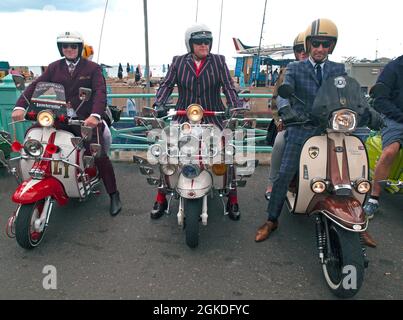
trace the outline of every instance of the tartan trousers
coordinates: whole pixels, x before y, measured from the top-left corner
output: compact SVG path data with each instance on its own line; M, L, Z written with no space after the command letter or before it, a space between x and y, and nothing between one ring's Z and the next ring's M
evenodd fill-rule
M306 128L302 127L294 128L292 127L287 129L286 134L286 142L283 157L282 157L280 169L273 182L273 186L271 196L267 208L268 220L273 221L277 221L281 213L282 208L286 198L288 187L298 170L299 166L300 154L303 146L306 139L317 133L317 128Z

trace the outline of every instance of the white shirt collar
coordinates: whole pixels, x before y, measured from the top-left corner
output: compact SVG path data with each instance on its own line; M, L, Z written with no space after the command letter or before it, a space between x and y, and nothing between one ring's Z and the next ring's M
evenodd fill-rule
M74 64L73 62L74 68L75 67L76 67L80 60L80 57ZM72 63L72 62L71 62L66 59L65 60L65 61L68 67L71 63Z
M314 67L314 69L317 64L312 58L310 55L309 58L308 58L313 67ZM321 66L322 70L323 70L324 65L327 60L326 58L322 63L318 64Z

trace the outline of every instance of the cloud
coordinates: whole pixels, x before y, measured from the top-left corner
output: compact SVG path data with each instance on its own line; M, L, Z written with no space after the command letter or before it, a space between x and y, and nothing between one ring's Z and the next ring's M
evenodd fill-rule
M90 10L102 7L106 4L104 0L72 0L68 1L62 0L23 0L19 1L11 0L0 0L0 12L14 12L26 10L50 10L73 11L79 12L86 11L90 11Z

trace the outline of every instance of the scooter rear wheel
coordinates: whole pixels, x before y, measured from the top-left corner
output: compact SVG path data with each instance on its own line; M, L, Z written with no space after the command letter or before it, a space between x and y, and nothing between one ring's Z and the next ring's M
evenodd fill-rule
M190 248L194 248L198 246L199 238L199 220L202 208L202 198L198 199L185 199L185 207L184 205L185 213L185 223L186 243Z
M35 203L31 204L21 205L15 223L15 233L17 242L22 248L27 249L32 249L40 244L43 238L46 228L46 226L40 233L34 229L35 220L39 218L43 213L44 204L45 200L40 200Z
M345 230L337 225L331 224L329 227L329 239L331 252L325 252L325 262L323 265L323 272L329 288L335 295L341 298L349 298L354 296L360 289L363 282L364 274L364 257L360 240L358 233Z

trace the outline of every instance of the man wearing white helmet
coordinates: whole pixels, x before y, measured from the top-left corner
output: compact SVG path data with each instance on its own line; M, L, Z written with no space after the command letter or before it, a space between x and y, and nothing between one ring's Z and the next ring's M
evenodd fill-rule
M82 37L79 33L73 32L64 32L57 37L57 44L60 54L63 58L50 64L44 73L39 77L25 90L24 95L30 100L38 82L49 82L58 83L64 86L67 104L69 109L68 114L79 119L84 120L84 125L94 128L98 127L103 133L105 126L101 120L105 113L106 101L106 84L99 65L87 59L81 59L84 42ZM104 143L102 134L99 136L101 145L103 146L101 156L95 160L100 176L104 183L106 190L110 196L110 213L113 217L118 214L122 208L119 195L117 188L115 176L112 164L105 151ZM13 121L24 120L25 110L28 106L22 95L17 102L12 114ZM86 87L92 89L92 94L90 100L83 103L80 109L76 113L76 108L80 105L79 92L79 87ZM76 135L80 136L80 128L77 126L70 126L58 124L58 128L70 131ZM93 135L91 143L98 142L97 135L97 130L93 130Z
M226 97L228 108L241 108L243 104L238 97L234 83L230 75L224 56L211 53L213 38L211 30L205 24L196 24L187 29L185 33L185 43L188 53L184 55L174 57L167 74L157 93L156 98L155 107L157 111L163 111L163 107L167 102L173 90L175 85L177 85L179 95L176 107L177 110L185 110L190 104L195 103L202 105L205 110L216 111L225 111L225 107L221 99L221 88ZM161 217L167 207L167 201L164 193L159 192L151 214L151 219L157 219ZM229 194L229 198L227 204L227 210L232 221L240 218L236 189ZM221 128L223 127L222 123L225 117L207 117L202 120L206 123L212 123ZM172 120L181 123L188 119L184 116L175 116Z

